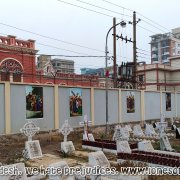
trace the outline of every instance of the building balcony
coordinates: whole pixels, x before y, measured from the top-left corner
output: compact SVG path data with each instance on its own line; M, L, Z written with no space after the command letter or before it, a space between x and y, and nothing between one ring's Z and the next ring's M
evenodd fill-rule
M165 52L161 55L169 55L169 52Z
M152 62L155 63L159 62L158 59L159 58L152 58Z
M162 61L163 65L165 63L169 63L169 59L165 59L163 60Z
M152 54L152 57L153 59L158 57L157 54Z
M152 51L157 51L157 48L156 47L152 47Z
M170 46L168 45L162 45L161 47L162 49L166 48L170 48Z

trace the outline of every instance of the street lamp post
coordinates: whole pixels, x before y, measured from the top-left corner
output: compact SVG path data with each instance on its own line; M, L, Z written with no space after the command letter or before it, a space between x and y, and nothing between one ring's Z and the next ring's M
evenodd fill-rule
M111 27L108 31L106 37L105 52L105 71L106 69L105 76L106 74L105 81L106 95L106 134L107 136L108 128L108 121L109 123L108 118L109 114L108 113L108 79L107 75L108 67L107 68L108 64L108 46L107 44L108 40L108 36L111 30L117 26L122 24L122 22L120 22L116 24Z

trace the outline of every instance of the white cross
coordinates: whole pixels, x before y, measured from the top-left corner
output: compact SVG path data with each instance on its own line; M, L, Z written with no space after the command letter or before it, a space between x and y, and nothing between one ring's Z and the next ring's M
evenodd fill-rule
M70 133L71 132L73 131L73 127L72 129L68 123L68 119L67 121L66 119L60 130L58 131L61 132L63 134L64 138L64 142L67 142L67 137Z
M165 115L163 114L161 114L161 119L158 125L158 127L160 138L164 135L165 128L167 127L167 122L165 122Z
M163 114L161 114L161 117L160 122L165 122L165 115Z
M122 127L120 125L116 125L115 128L115 132L118 128L119 129Z
M116 129L114 131L113 140L115 140L119 139L120 135L120 130L121 126L120 125L116 125L114 129Z
M25 124L23 128L20 129L20 132L25 134L28 138L28 141L32 141L32 137L41 129L35 125L32 121L29 121L29 122Z
M171 120L171 125L173 125L175 120L175 117L172 117Z
M88 121L87 116L88 115L84 115L84 121L83 122L79 122L80 127L81 126L84 126L84 134L86 134L88 138L88 126L92 125L92 121Z

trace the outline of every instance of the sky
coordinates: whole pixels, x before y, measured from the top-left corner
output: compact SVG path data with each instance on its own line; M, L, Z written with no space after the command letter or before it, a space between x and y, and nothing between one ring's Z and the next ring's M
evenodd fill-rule
M169 32L174 28L180 27L180 12L179 14L180 0L174 0L169 1L161 0L90 0L20 0L0 0L1 4L0 29L0 35L4 36L9 35L15 35L19 39L23 39L25 40L32 39L36 40L36 49L39 50L38 54L42 54L55 55L60 58L74 60L76 73L80 73L80 68L88 67L89 68L94 68L105 67L105 57L62 57L65 56L105 56L105 46L106 34L113 24L113 17L116 17L116 23L123 21L127 22L126 28L118 25L116 30L118 35L122 34L124 37L133 38L132 34L133 26L127 23L133 20L133 11L137 11L137 21L139 17L141 20L137 25L137 49L138 61L143 61L150 62L150 36L156 34ZM119 39L117 42L117 64L119 65L125 61L132 61L132 43L127 43L123 42ZM113 48L112 32L109 33L108 40L108 49L110 53L109 55L112 56ZM112 65L113 62L111 58L108 62L108 66ZM82 3L84 2L89 3L89 4ZM88 9L93 11L86 10Z

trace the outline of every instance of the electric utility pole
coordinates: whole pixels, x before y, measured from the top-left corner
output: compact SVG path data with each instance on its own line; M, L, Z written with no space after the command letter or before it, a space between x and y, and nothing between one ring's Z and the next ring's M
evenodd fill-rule
M136 47L136 23L137 25L136 18L136 13L134 10L133 15L133 55L134 69L134 75L133 73L134 79L134 88L136 89L137 88L136 85L136 70L137 62Z
M114 88L117 88L117 73L116 58L116 25L115 27L116 23L116 19L114 16L113 21L113 28L114 26L113 31L113 65L114 79Z

